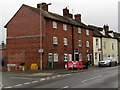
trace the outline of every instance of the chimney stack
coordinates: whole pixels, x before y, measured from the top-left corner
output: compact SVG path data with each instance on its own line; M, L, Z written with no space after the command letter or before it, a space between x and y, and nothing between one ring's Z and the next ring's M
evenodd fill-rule
M81 14L75 14L74 16L75 20L81 21Z
M41 9L39 8L43 9L43 10L48 12L48 5L51 5L51 3L48 4L44 3L39 3L41 4L37 4L37 8Z
M67 9L67 7L63 9L63 16L73 19L73 15L69 13L69 9Z
M103 27L106 33L107 32L109 31L109 26L107 24L103 26Z

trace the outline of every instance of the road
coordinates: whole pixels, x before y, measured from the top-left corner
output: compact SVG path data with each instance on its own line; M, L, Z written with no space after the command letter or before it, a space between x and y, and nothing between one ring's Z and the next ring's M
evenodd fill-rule
M17 76L11 75L3 75L3 81L2 79L4 88L56 88L57 90L61 90L67 88L118 88L118 78L119 80L118 75L119 75L118 71L120 66L115 66L117 67L100 67L96 68L93 70L91 70L83 72L76 73L62 74L51 76L45 77L41 77L25 76L19 76L15 75Z

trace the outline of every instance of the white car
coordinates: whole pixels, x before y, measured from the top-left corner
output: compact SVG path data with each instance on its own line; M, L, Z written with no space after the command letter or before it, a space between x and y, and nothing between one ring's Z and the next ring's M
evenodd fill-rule
M114 66L115 65L116 67L117 63L117 60L113 57L105 57L103 60L99 61L98 65L101 66Z

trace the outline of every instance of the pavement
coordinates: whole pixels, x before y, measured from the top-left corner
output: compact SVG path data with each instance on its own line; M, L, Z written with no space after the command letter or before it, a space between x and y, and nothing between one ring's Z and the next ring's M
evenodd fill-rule
M65 70L64 68L60 68L48 69L33 71L29 70L25 71L5 71L1 72L4 76L5 74L8 75L12 75L16 76L14 75L21 76L51 76L60 74L64 74L75 73L88 71L94 69L95 68L97 67L95 67L91 65L91 67L90 65L88 69L76 70Z

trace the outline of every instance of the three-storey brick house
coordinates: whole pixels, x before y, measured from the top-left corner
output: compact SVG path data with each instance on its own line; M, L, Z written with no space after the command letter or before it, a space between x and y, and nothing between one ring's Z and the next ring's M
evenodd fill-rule
M92 29L90 28L86 25L81 22L81 16L80 14L76 14L74 19L73 20L73 15L69 13L69 11L67 8L63 9L63 16L53 13L49 12L48 9L48 4L44 3L40 3L42 4L37 4L37 8L34 8L23 4L22 6L9 22L6 24L5 28L7 28L7 48L6 46L7 52L7 62L8 66L19 66L21 62L22 63L25 63L25 67L26 69L30 69L31 64L36 63L40 69L58 67L64 67L64 63L68 61L69 60L80 60L84 62L89 61L93 61L92 57L93 43L92 37L93 33Z

